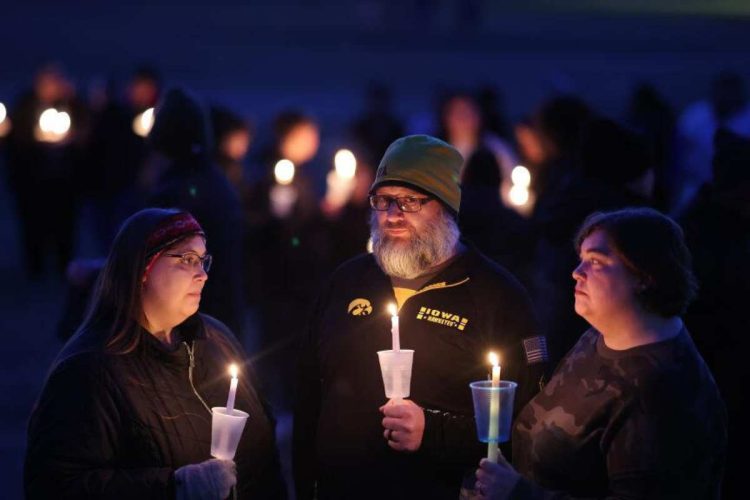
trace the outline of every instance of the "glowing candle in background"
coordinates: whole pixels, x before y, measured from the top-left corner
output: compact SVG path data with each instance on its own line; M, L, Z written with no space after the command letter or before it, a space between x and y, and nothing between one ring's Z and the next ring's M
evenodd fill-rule
M229 368L230 373L232 378L231 379L227 402L226 407L226 411L229 415L233 412L235 403L236 394L238 383L238 368L236 364L231 364Z
M388 309L391 315L391 320L392 328L391 326L392 340L392 351L400 351L400 342L399 321L397 307L395 304L389 304Z
M275 164L274 168L275 184L270 188L269 197L271 211L276 217L284 219L291 216L298 196L297 188L292 185L295 174L295 165L289 159L281 159Z
M511 175L511 179L514 185L521 186L527 188L530 186L531 179L531 175L529 170L525 166L519 165L512 170Z
M511 202L516 206L521 207L527 204L529 200L529 188L531 180L531 176L529 171L525 166L518 165L512 170L511 177L513 185L509 194Z
M350 150L342 149L335 154L334 160L335 170L338 176L344 179L349 180L353 179L356 173L356 169L357 163L354 155Z
M295 167L293 163L289 160L285 159L280 159L276 164L274 168L274 173L276 182L281 185L287 185L291 184L294 178L295 172Z
M501 369L498 356L493 352L489 352L489 360L492 365L492 374L491 383L492 389L490 397L490 410L489 421L488 444L488 459L496 464L498 460L499 417L500 403L499 395L500 377Z
M45 142L54 143L63 141L66 137L71 127L71 117L67 112L58 110L54 108L48 108L41 113L35 133L35 138L40 141Z
M354 189L356 169L357 165L355 156L350 150L342 149L335 154L334 161L334 169L329 172L326 177L327 189L325 196L326 205L333 211L337 211L344 207L349 200Z
M147 109L135 117L132 124L133 132L137 135L141 137L146 137L150 131L153 126L154 120L154 107Z
M4 104L0 101L0 138L8 134L10 130L10 118L7 117L7 110Z

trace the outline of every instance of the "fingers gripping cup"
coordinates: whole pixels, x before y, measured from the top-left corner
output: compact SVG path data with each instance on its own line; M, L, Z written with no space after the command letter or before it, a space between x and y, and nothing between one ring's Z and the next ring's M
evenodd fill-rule
M410 394L410 385L414 350L386 350L377 352L379 359L385 390L386 397L390 399L400 399L407 398Z
M510 437L514 398L517 383L510 381L499 381L498 385L493 388L492 381L479 381L470 383L473 399L475 417L478 439L485 443L499 443L509 441Z
M235 409L229 411L224 407L212 407L212 427L211 456L221 459L228 460L233 460L248 417L248 413Z

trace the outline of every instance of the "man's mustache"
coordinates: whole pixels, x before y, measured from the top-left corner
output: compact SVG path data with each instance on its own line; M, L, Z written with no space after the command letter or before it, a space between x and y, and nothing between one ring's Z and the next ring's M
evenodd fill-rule
M383 225L384 228L394 229L407 228L411 228L412 226L402 219L401 221L385 221Z

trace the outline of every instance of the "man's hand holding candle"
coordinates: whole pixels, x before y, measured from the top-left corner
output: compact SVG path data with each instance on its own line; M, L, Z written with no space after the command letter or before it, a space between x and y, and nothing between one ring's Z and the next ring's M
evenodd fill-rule
M425 421L424 410L412 401L405 399L396 404L389 403L381 407L380 410L384 415L382 422L385 429L384 434L384 438L388 441L388 445L394 450L412 452L417 451L421 446L425 425Z

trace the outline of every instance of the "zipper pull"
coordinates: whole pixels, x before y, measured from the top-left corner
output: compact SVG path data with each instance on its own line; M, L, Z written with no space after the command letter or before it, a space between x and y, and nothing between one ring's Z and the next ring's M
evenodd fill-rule
M186 348L187 352L189 356L189 364L190 368L195 368L194 351L189 344L186 343L188 342L183 342Z

